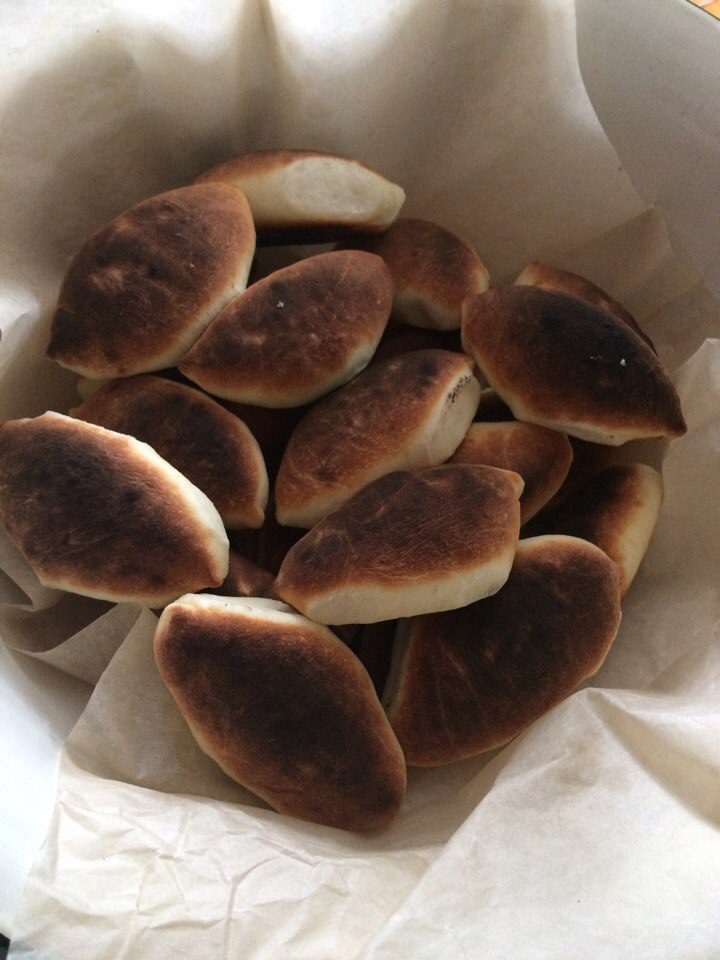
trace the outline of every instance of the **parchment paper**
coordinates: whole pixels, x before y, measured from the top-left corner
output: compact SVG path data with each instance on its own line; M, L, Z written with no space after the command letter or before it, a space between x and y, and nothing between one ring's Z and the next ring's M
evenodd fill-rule
M10 642L98 684L64 751L54 818L15 919L11 956L39 960L146 960L418 958L680 960L720 956L720 735L717 571L720 551L717 480L720 463L720 351L717 304L688 263L670 249L664 222L634 193L586 98L577 67L573 4L567 0L328 2L79 2L42 17L29 2L4 26L14 73L0 104L6 225L0 226L3 417L70 406L72 380L41 358L49 311L66 260L89 231L139 197L185 182L210 162L240 150L283 145L327 149L359 156L406 186L408 213L435 219L473 242L498 283L510 279L532 258L543 258L587 275L636 313L672 368L684 363L678 379L690 432L671 446L665 464L666 500L652 546L625 606L621 631L599 676L500 753L435 771L411 771L406 805L394 825L369 835L351 835L282 817L227 779L198 749L158 678L150 650L155 617L148 611L42 595L16 558L2 564L1 600L27 608L2 614L0 632Z

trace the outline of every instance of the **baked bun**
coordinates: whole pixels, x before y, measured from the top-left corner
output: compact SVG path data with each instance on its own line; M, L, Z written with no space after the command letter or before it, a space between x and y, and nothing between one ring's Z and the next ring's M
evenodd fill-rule
M415 351L372 366L348 384L313 407L297 427L288 444L278 474L275 490L277 517L281 524L308 528L335 509L367 483L394 470L421 468L440 464L455 451L471 423L481 391L470 360L463 355L440 350Z
M656 352L654 345L629 312L619 303L613 299L603 290L585 278L571 272L534 260L515 280L515 285L531 285L543 289L567 294L577 297L614 315L636 333Z
M366 672L352 652L327 629L300 616L282 603L270 600L188 595L167 607L158 624L153 647L159 671L202 750L229 775L280 812L317 823L348 830L364 830L384 825L396 815L406 790L405 761Z
M574 297L524 285L494 290L466 299L463 308L463 344L493 388L510 407L517 419L542 425L594 442L617 446L631 439L660 436L678 437L686 431L678 395L667 372L649 346L622 322L609 313Z
M448 462L485 465L516 472L523 478L525 485L520 501L521 525L533 516L557 493L567 476L572 460L572 448L566 435L532 424L511 421L503 423L473 423L460 445Z
M105 225L86 242L70 265L62 285L52 323L48 357L87 378L104 379L152 371L176 365L214 317L231 299L245 288L255 248L255 233L249 207L243 193L223 183L179 188L141 202Z
M228 529L262 526L268 496L268 479L260 448L245 424L231 413L197 390L153 376L144 375L110 382L70 412L72 416L136 438L146 443L210 498Z
M510 571L519 532L519 498L524 484L517 474L488 467L449 465L424 470L394 472L367 485L330 516L321 521L287 552L274 587L281 598L312 619L327 624L369 623L462 606L500 590Z
M276 409L305 405L345 383L366 367L380 340L390 314L393 284L386 266L378 256L355 250L325 253L297 262L255 283L233 301L218 315L179 365L181 371L209 393L237 402Z
M419 219L403 218L396 220L383 235L352 244L383 257L390 270L394 287L393 318L417 327L444 330L459 329L461 321L461 307L464 297L487 290L489 283L489 274L474 250L452 233L434 223Z
M450 763L502 746L573 691L584 680L598 671L616 634L621 616L616 568L601 550L584 541L560 535L520 541L508 582L496 595L461 609L411 619L402 624L395 645L391 670L384 698L390 720L410 766L430 767Z
M247 195L258 232L264 239L291 242L330 240L351 233L374 233L383 231L393 222L406 198L402 189L359 161L336 155L304 150L268 150L245 154L219 164L201 175L196 182L224 182L239 188Z
M663 496L662 476L648 465L636 464L611 466L603 470L559 505L536 519L533 532L564 534L584 539L593 543L606 553L619 567L621 597L626 594L646 552L655 527Z
M10 536L44 585L113 602L133 601L157 608L187 591L220 585L228 572L228 540L219 515L209 499L146 444L95 425L50 412L40 417L6 422L0 429L0 514Z

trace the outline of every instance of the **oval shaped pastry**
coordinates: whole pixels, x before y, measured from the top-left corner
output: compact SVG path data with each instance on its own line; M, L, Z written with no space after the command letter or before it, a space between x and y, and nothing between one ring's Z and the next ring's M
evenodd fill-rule
M447 462L486 465L516 472L522 477L525 485L520 501L521 524L525 523L541 509L559 490L567 476L573 457L572 448L566 435L536 425L513 421L501 422L473 423L459 447Z
M87 596L116 602L133 601L156 608L186 592L220 585L228 572L228 540L220 517L210 500L144 442L51 411L40 417L6 422L0 429L0 514L9 534L43 584Z
M154 376L146 375L112 381L94 393L79 406L70 411L71 416L131 436L148 444L210 498L228 528L261 527L268 496L268 479L261 451L252 434L242 421L198 390Z
M640 327L632 315L618 302L613 299L603 290L585 278L569 271L536 261L532 261L515 280L515 285L529 285L552 291L569 294L577 297L614 315L636 333L657 353L653 343Z
M399 218L382 235L358 242L353 242L353 246L379 255L389 267L394 287L393 318L417 327L444 330L459 329L461 321L461 304L467 296L487 290L489 283L489 274L474 250L451 232L430 221L411 218Z
M375 233L386 229L396 217L405 199L404 190L358 160L332 154L302 150L267 150L245 154L218 164L200 176L196 182L221 182L231 184L242 190L248 198L257 229L262 238L282 242L307 242L334 239L349 233Z
M621 596L625 596L645 555L656 524L663 497L662 476L655 470L642 463L606 467L560 504L534 520L533 532L548 534L564 534L584 539L596 545L617 564L620 572L620 584Z
M278 522L290 526L309 527L341 505L365 484L396 469L420 468L440 464L454 452L468 429L478 403L480 387L473 374L471 360L460 354L437 350L422 350L399 356L370 367L357 378L313 407L298 425L288 442L274 489Z
M677 392L665 369L648 345L618 318L575 297L527 286L519 286L494 290L466 299L463 306L462 341L493 388L508 405L517 419L542 425L583 439L617 446L631 439L660 436L678 437L686 431Z
M253 284L218 315L179 365L180 371L210 393L234 401L263 407L286 408L306 404L342 385L366 367L379 342L389 317L392 300L392 284L389 272L380 258L362 251L341 251L317 255L286 267Z
M110 378L170 368L182 358L217 313L245 287L255 249L255 232L248 202L240 191L222 183L179 188L150 198L129 209L94 234L75 256L64 278L52 322L48 356L68 368L91 379Z
M587 542L570 537L550 536L520 541L510 576L504 587L493 596L457 610L414 618L401 624L393 652L393 660L384 698L390 720L410 766L430 767L450 763L502 746L568 695L601 666L617 632L621 617L617 570L602 551Z
M327 624L370 623L461 606L496 592L507 579L519 534L519 498L524 484L517 474L488 467L449 465L419 471L398 471L381 478L363 488L334 513L320 522L287 552L274 586L279 596L312 619Z
M364 830L384 825L398 812L406 789L405 761L365 669L350 651L328 628L312 623L279 601L185 595L165 609L158 625L153 646L159 671L202 750L219 764L228 775L261 797L279 812L324 825L349 830Z

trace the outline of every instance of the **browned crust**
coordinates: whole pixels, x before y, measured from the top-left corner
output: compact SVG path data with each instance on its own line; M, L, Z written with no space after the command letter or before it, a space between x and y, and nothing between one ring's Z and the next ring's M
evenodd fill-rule
M203 540L208 536L164 473L139 455L128 438L80 421L49 416L6 422L0 430L0 514L10 536L39 576L52 581L73 584L78 591L106 592L127 597L172 596L190 590L219 585L223 579Z
M145 371L186 338L201 314L231 286L254 251L255 233L249 206L242 192L226 184L204 184L175 190L147 199L114 219L90 238L76 255L63 281L52 323L48 356L79 372L92 371L97 377L125 375Z
M532 285L543 289L567 294L577 297L614 315L643 339L656 354L657 352L651 340L644 332L630 313L618 302L612 298L601 288L585 278L572 272L537 261L533 261L522 274L528 273L532 279Z
M290 404L335 385L339 376L352 373L360 351L372 352L379 341L390 314L392 302L392 279L382 259L361 251L321 253L280 270L254 284L233 300L216 318L179 365L181 371L209 391L255 391L273 403L287 398Z
M302 603L326 591L371 584L390 588L423 582L435 583L466 570L474 570L504 553L519 533L519 509L514 474L492 468L462 465L447 465L416 471L395 471L365 486L334 513L318 523L287 553L276 581L277 594L290 604Z
M383 234L353 243L353 247L363 249L382 257L390 270L396 295L418 294L431 301L444 311L459 314L463 298L485 288L487 273L480 259L473 249L451 232L432 222L414 218L397 218Z
M686 430L677 392L664 367L645 342L612 315L577 298L527 285L503 289L494 289L466 300L463 309L463 342L498 394L516 397L536 418L561 424L581 422L609 430L638 430L650 435L681 436Z
M623 546L628 527L632 526L646 502L646 487L642 473L636 464L611 466L601 471L564 501L536 519L528 530L529 534L562 534L581 538L594 544L622 567L625 558Z
M260 527L264 514L259 502L266 483L265 470L259 450L249 430L237 417L195 389L153 376L139 376L108 383L71 412L74 417L144 441L209 497L223 517L243 520L243 525Z
M300 160L312 158L332 159L360 167L385 180L384 176L363 162L342 155L297 149L282 149L251 152L219 163L203 173L196 179L195 183L216 182L236 184L244 178L264 174L269 175ZM286 220L258 225L258 239L261 244L281 244L324 243L381 232L385 227L364 223L351 223L326 219L313 224L297 224Z
M497 594L458 610L413 618L397 696L388 713L410 766L436 766L468 757L504 744L573 691L579 683L599 668L615 636L620 622L620 605L616 568L600 550L585 542L560 538L520 542L509 580Z
M233 550L229 550L229 557L228 574L220 587L205 592L222 596L279 599L274 589L274 576L250 560Z
M448 387L459 375L471 376L471 367L467 358L459 354L437 350L424 350L402 355L372 366L352 381L315 405L298 425L288 443L278 474L275 491L277 505L286 508L305 502L324 492L351 489L366 472L369 464L384 460L397 450L402 448L423 425Z
M479 464L516 472L523 478L525 485L521 499L521 521L526 520L540 509L558 490L567 476L573 457L572 447L566 435L535 425L512 421L493 425L475 424L471 426L465 438L448 462Z
M383 825L396 814L405 793L404 760L367 675L356 657L326 630L308 621L305 625L205 611L196 612L179 606L169 608L155 636L155 652L159 670L185 716L226 772L270 803L278 811L314 822L349 830L363 830Z

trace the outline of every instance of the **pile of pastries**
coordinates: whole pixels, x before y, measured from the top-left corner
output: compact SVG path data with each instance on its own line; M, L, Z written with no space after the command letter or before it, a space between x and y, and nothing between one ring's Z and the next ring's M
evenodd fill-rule
M620 626L620 606L647 548L662 501L662 477L646 464L618 462L613 449L635 438L678 438L686 429L676 391L650 340L623 307L586 279L534 262L510 286L490 288L488 272L472 247L436 223L397 216L406 196L401 188L354 159L289 149L248 154L211 168L193 184L144 200L99 230L78 252L64 277L51 327L48 356L78 376L79 404L68 412L6 422L0 429L0 512L7 531L44 584L79 594L162 609L155 638L157 667L198 743L228 774L281 812L352 831L383 826L399 811L406 788L406 765L437 767L504 745L599 669ZM335 244L261 278L253 275L256 244Z

